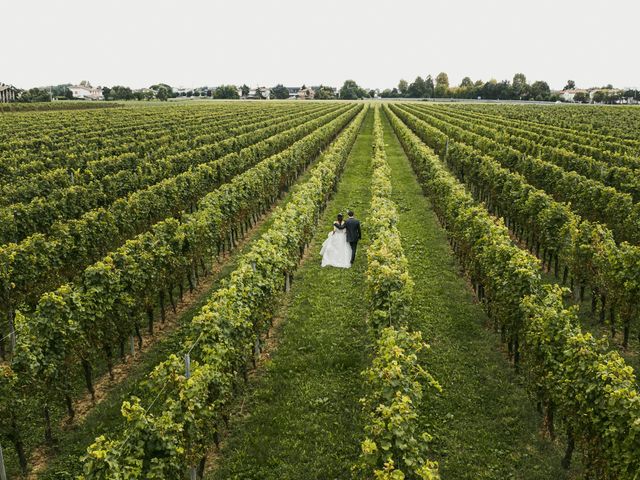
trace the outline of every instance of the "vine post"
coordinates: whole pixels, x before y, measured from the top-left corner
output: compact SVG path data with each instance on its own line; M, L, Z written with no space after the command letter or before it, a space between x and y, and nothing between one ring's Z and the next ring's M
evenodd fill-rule
M185 367L185 376L188 380L191 376L191 363L190 354L188 353L184 355ZM197 471L195 466L190 466L189 468L190 480L197 480Z
M16 347L16 343L15 318L15 314L12 305L9 305L8 314L8 323L10 338L11 351L15 353Z
M0 444L0 480L7 480L6 470L5 469L3 453L2 447Z
M191 364L190 355L191 354L187 353L184 358L185 362L185 376L188 380L190 378L191 374Z

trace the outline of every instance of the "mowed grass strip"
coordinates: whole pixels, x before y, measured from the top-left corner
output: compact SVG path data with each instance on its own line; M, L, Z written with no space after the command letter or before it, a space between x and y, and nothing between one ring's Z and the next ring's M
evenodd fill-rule
M411 274L415 282L415 323L411 326L421 332L432 349L427 357L428 369L443 387L443 394L424 402L422 417L426 430L433 434L432 451L439 462L442 480L485 479L561 480L568 477L560 466L561 448L540 437L541 421L534 404L503 355L498 336L486 327L487 319L460 273L444 231L439 224L428 199L424 196L408 160L385 115L383 119L387 158L392 170L393 199L399 207L399 227Z
M370 111L350 155L336 195L329 203L322 217L308 257L296 274L290 295L285 301L279 326L276 332L277 344L273 353L249 385L232 420L229 437L225 439L216 467L209 475L209 479L258 479L299 480L351 478L350 468L358 456L362 429L360 399L363 395L363 384L360 372L369 364L369 342L365 321L367 309L364 278L367 239L366 222L370 200L372 112ZM321 268L319 250L338 212L346 213L347 208L353 208L363 225L363 239L359 244L356 261L352 269Z

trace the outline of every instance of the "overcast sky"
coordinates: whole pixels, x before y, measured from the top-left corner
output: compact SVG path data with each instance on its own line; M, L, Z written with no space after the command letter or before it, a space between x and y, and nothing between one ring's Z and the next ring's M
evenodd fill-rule
M474 80L511 79L516 72L524 72L529 82L546 79L552 88L562 88L567 79L574 79L579 87L601 86L610 83L620 87L640 86L640 62L637 55L640 42L640 0L581 1L551 0L437 0L327 0L323 1L279 0L194 0L176 1L154 0L0 0L0 81L23 88L88 80L94 85L126 85L138 88L162 81L175 86L214 86L227 83L271 86L280 83L290 86L325 84L339 86L348 77L369 88L395 87L401 77L410 81L416 77L446 71L453 86L467 75Z

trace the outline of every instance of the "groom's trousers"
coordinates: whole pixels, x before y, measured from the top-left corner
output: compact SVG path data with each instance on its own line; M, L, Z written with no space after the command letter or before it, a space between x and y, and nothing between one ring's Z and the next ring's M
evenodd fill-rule
M354 262L356 253L357 245L358 241L356 240L357 241L349 242L351 247L352 252L351 261L352 265Z

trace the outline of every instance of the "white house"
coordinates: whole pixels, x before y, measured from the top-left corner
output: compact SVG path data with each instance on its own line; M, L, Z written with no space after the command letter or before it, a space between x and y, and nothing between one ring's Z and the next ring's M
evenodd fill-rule
M574 98L577 93L583 93L588 96L590 94L589 90L581 89L567 89L569 90L564 90L560 92L560 96L566 101L569 102L573 102Z
M315 93L314 89L311 87L302 87L304 88L300 88L297 94L297 98L301 100L305 100L309 99L310 100L314 99Z
M289 99L296 99L298 98L298 94L301 89L301 87L286 87L289 93Z
M73 99L90 100L104 100L101 87L93 87L89 85L76 85L68 87L72 93Z
M172 87L173 93L179 96L187 96L185 95L189 92L187 91L193 91L193 89L182 86L178 86L180 87Z
M6 103L15 101L18 97L19 91L17 88L11 85L7 85L0 82L0 103Z
M270 99L270 94L271 92L269 88L262 86L264 87L258 87L258 86L254 88L251 88L247 97L245 98L250 99L266 99L266 100Z

